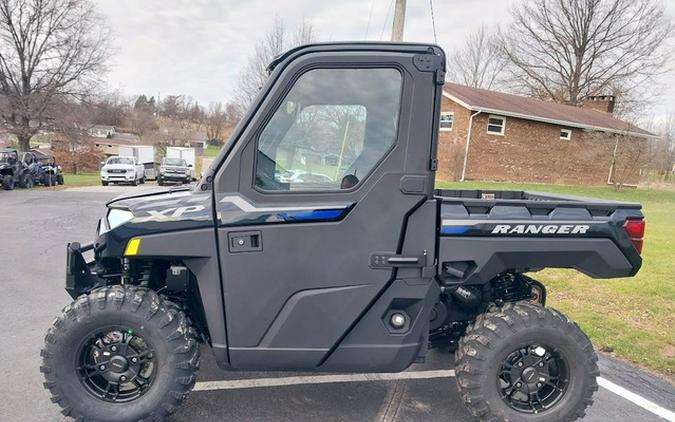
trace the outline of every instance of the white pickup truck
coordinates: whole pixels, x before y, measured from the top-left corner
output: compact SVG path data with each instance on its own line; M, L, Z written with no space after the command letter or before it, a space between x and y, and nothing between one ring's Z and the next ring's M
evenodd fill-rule
M137 162L136 158L132 156L115 156L109 158L104 162L100 172L102 185L106 186L110 183L129 183L134 186L145 183L144 167L142 163Z

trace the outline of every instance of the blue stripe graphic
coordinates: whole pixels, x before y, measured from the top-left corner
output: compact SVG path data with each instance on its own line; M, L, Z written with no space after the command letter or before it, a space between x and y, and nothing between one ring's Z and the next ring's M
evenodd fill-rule
M442 226L441 230L441 234L448 235L458 235L463 234L470 230L471 226Z
M341 217L345 209L324 209L326 210L302 211L294 211L279 213L278 216L285 221L306 221L310 220L319 221L326 221L335 220Z

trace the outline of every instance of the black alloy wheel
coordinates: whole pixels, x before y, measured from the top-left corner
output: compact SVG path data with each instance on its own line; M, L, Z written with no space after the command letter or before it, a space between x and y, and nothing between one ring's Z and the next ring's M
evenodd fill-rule
M89 393L95 397L113 403L126 403L137 399L145 394L151 386L157 372L156 364L153 360L153 348L144 338L135 333L132 328L120 327L111 327L102 332L97 332L83 342L79 349L77 370L82 383Z
M567 362L559 349L535 344L519 348L508 355L502 364L497 379L502 399L514 410L525 413L536 414L551 408L556 405L566 392L569 384L569 371Z

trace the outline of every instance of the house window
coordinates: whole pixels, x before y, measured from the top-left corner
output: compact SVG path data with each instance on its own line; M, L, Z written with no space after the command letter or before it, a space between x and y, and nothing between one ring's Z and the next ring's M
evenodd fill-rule
M490 115L488 118L487 132L491 134L504 135L505 125L505 118L500 116L496 116Z
M563 140L569 140L571 139L572 131L569 129L567 129L561 128L560 133L560 139Z
M439 127L441 131L451 131L453 127L454 119L454 113L452 112L441 112L440 119L440 123Z

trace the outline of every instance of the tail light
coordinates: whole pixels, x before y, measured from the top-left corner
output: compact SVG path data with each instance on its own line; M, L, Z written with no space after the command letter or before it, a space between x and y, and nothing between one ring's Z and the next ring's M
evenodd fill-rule
M635 248L640 255L642 253L645 228L646 223L644 219L627 219L624 224L624 228Z

